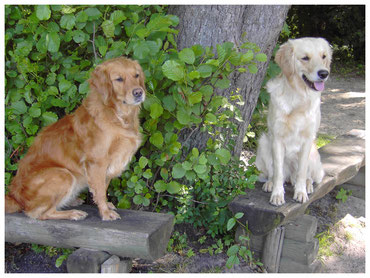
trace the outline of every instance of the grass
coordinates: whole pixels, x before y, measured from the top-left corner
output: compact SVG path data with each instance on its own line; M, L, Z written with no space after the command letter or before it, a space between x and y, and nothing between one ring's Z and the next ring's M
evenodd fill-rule
M331 142L331 141L335 139L335 137L331 135L323 134L319 134L317 135L316 144L317 148L320 148Z
M323 257L327 257L335 255L334 254L330 247L335 241L335 237L331 230L329 229L325 231L316 235L316 239L317 237L319 241L319 246L318 257L319 259L323 259Z

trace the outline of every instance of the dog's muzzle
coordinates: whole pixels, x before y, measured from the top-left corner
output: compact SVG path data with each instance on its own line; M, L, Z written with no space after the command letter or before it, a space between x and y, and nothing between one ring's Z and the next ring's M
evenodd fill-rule
M308 87L312 89L313 90L322 92L325 88L325 82L327 79L329 75L329 72L326 70L319 70L317 73L318 77L320 80L312 82L304 74L302 75L302 79L304 80Z

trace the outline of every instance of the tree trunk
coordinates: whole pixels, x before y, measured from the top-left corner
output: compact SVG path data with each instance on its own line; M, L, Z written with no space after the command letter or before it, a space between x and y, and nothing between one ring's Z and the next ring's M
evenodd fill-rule
M256 44L260 47L262 53L266 54L269 61L277 41L288 11L290 6L273 5L269 6L265 5L247 6L234 5L228 6L197 6L188 5L184 6L169 6L169 13L178 16L180 20L178 28L179 32L177 39L178 50L197 44L204 46L213 46L215 50L217 44L221 44L227 41L233 42L237 46L241 44L246 40ZM242 150L244 137L258 99L260 89L268 66L268 62L264 63L258 63L258 73L256 74L235 72L230 78L231 82L231 88L217 93L229 97L230 91L234 91L238 88L244 100L245 104L239 107L244 120L242 123L237 123L239 132L234 149L234 155L239 156ZM205 146L209 135L196 131L188 142L191 147L196 147L202 150Z

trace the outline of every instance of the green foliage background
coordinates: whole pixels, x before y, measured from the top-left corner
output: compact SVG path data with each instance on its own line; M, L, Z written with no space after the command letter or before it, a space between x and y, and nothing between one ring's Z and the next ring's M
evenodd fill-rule
M215 88L225 89L230 86L229 75L233 71L257 73L256 63L265 62L266 57L255 44L243 42L238 50L229 42L218 45L215 50L197 45L178 51L176 41L178 17L166 14L166 6L79 6L39 5L35 6L5 6L6 27L5 32L5 82L6 86L5 105L5 163L6 167L5 182L7 186L17 169L17 162L26 152L41 128L54 122L76 108L89 91L87 80L94 66L107 59L124 55L138 60L144 69L148 96L142 108L141 118L144 141L136 156L121 177L113 180L108 193L110 199L120 208L170 212L176 216L177 223L191 223L196 227L205 226L211 236L226 233L226 223L231 215L226 206L238 194L244 194L245 188L252 188L257 177L255 167L242 165L238 159L231 156L232 143L227 143L220 132L220 128L228 128L237 133L236 128L231 119L242 121L237 106L243 102L238 92L232 93L228 99L215 94ZM184 145L197 128L212 134L205 150L189 149ZM186 138L180 141L180 133Z

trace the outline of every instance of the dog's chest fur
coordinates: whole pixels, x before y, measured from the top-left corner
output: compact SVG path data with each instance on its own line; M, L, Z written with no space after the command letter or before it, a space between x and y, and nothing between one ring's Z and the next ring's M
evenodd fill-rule
M303 92L298 92L291 89L286 89L285 91L281 91L281 86L272 86L276 84L269 84L268 89L270 89L271 98L270 102L268 118L269 131L280 137L291 144L292 140L300 142L303 138L314 138L320 123L320 93L314 92L307 90ZM280 80L274 80L277 84Z

